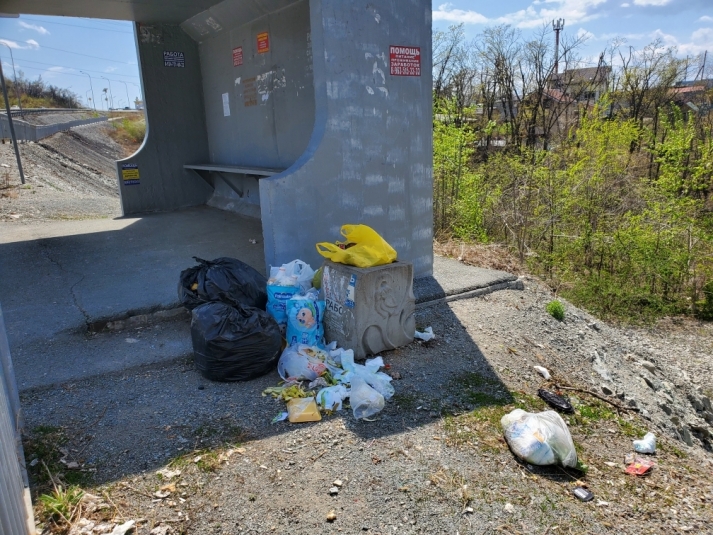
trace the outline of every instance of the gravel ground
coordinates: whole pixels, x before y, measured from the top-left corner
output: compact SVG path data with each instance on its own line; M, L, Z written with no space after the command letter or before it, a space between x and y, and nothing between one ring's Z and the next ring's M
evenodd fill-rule
M104 123L94 123L56 134L37 143L23 143L19 145L26 181L26 185L21 185L13 148L10 144L0 145L0 221L22 224L37 220L79 219L121 216L115 163L123 154L123 149L108 136L107 132L111 125Z
M663 348L664 330L619 330L567 304L565 322L554 321L543 309L553 294L534 279L528 279L525 291L503 291L481 298L432 305L418 310L418 324L432 326L439 338L426 344L418 342L383 355L395 377L396 395L374 422L355 421L348 409L313 424L269 423L284 405L260 394L263 389L278 383L277 373L247 383L225 384L206 382L188 359L174 365L142 369L23 394L28 427L35 430L27 443L30 461L48 426L66 443L67 460L79 463L85 488L105 502L106 509L84 516L87 523L138 521L136 533L438 533L682 533L710 533L713 520L713 457L695 437L691 447L679 439L678 427L659 406L659 393L639 379L649 372L641 369L639 361L656 362L655 377L673 385L670 394L676 401L697 390L695 383L676 385L679 372L704 377L713 338L710 326L686 324L692 335L678 333ZM590 467L586 474L554 468L538 468L517 461L505 444L498 424L500 416L518 405L534 411L546 409L535 393L546 382L531 369L534 364L549 367L558 383L594 391L617 404L638 406L646 416L616 408L578 391L570 398L578 411L566 418L580 457ZM650 430L658 435L656 466L649 477L637 478L623 473L625 455L632 451L631 441ZM623 388L623 396L604 396L594 350L602 357L612 378L608 383L615 394ZM113 335L119 343L142 337L162 338L160 326ZM575 485L587 486L596 499L582 504L570 494ZM685 371L663 356L687 351L692 355ZM181 471L178 475L156 473L165 468ZM342 481L337 493L329 493L336 480ZM327 522L330 511L337 519Z
M203 380L189 357L168 365L146 367L21 393L27 427L25 446L35 497L52 489L48 471L57 485L79 484L90 493L74 511L72 533L108 533L124 522L133 522L136 534L335 533L513 533L520 534L603 533L713 533L713 455L711 451L711 421L713 325L685 319L667 319L648 329L611 326L566 303L565 320L559 323L544 311L553 293L536 279L524 276L524 291L502 291L483 297L419 307L418 325L432 325L438 339L382 354L395 380L396 395L374 422L356 421L348 409L311 424L269 423L285 405L260 393L279 381L276 372L249 383L221 384ZM28 224L43 219L118 216L113 159L122 153L100 124L81 127L36 144L21 145L28 166L28 189L17 188L10 145L0 146L0 158L12 187L0 189L0 207L0 225ZM536 411L547 408L536 396L537 388L554 384L581 390L568 392L576 412L565 417L582 461L590 467L587 472L535 467L518 461L503 441L499 418L517 406ZM174 339L177 331L190 336L187 321L115 333L96 334L102 343L125 347L143 339L156 348ZM657 434L656 466L647 478L624 475L624 457L647 430ZM574 486L587 486L596 498L582 503L571 494ZM554 377L548 384L533 369L534 364L547 367ZM489 250L491 261L510 265L501 252ZM40 527L46 532L68 532L47 521Z

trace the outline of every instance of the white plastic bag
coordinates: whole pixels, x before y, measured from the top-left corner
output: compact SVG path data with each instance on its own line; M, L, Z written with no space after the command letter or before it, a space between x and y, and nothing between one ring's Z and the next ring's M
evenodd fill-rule
M386 399L390 399L395 393L394 387L389 383L393 380L389 375L377 371L384 365L382 357L377 357L366 361L364 365L354 363L354 357L353 352L345 352L341 353L341 364L346 373L345 378L346 382L353 381L353 377L359 377Z
M529 413L521 409L517 409L502 417L501 422L507 442L515 455L531 464L541 466L557 464L567 467L577 467L577 456L571 436L565 423L556 411L547 411L539 413Z
M335 365L331 360L326 352L318 347L300 344L286 347L278 362L278 372L283 380L303 380L312 381L328 370L336 380L343 382L343 370Z
M656 438L654 434L648 431L642 439L633 441L634 448L638 453L653 454L656 452Z
M270 277L268 280L268 285L283 286L298 286L302 292L308 291L312 286L312 281L315 273L309 264L298 259L278 267L271 267L270 272Z
M358 375L354 375L351 380L350 403L355 419L369 418L379 413L384 408L385 402L384 398L381 394L371 387Z

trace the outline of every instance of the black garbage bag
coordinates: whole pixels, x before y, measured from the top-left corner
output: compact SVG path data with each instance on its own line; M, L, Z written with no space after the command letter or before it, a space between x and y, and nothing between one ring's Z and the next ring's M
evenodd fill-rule
M282 338L278 324L268 313L257 308L238 305L232 306L225 303L216 302L203 304L192 310L191 332L196 366L205 378L215 381L245 381L261 376L276 368L282 347Z
M266 286L267 282L266 278L253 268L238 259L223 257L210 261L203 260L197 257L193 257L200 265L181 271L178 287L179 302L190 311L203 303L220 301L228 304L255 307L265 310L267 301Z

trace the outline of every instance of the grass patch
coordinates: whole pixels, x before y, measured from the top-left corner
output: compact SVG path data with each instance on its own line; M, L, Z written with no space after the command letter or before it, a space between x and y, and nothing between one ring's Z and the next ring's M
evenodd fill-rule
M563 321L565 316L565 310L563 304L557 300L553 300L546 305L546 311L553 317L559 321Z
M38 516L41 521L46 522L52 521L56 526L61 527L71 525L79 504L84 494L82 490L76 486L72 486L66 489L58 485L51 494L42 494L38 500Z
M120 120L115 120L111 122L112 128L109 135L126 150L127 156L134 153L139 147L145 138L146 132L146 121L144 115L139 113L132 113Z
M496 378L486 377L474 372L467 372L457 376L451 380L448 389L463 401L468 402L479 407L484 406L493 405L497 406L508 405L514 401L512 396L500 380Z
M416 408L417 397L414 394L402 392L397 392L392 396L391 400L396 406L405 410L412 410Z
M83 470L70 469L60 461L66 457L68 440L65 429L60 427L46 426L38 426L27 435L23 437L23 446L27 462L28 475L32 483L34 497L38 497L42 493L53 491L55 485L67 489L74 486L83 486L91 481L91 475Z

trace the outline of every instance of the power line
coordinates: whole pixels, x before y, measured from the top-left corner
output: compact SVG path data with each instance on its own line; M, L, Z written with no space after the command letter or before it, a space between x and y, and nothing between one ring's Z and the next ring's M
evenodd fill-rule
M40 48L58 51L72 54L87 57L109 61L117 63L121 63L131 65L136 65L136 63L129 62L108 58L99 57L90 55L83 54L56 48L41 45ZM0 38L1 39L9 40L10 39L4 38Z
M44 65L60 67L71 69L80 69L79 67L75 67L59 65L55 63L50 63L40 62L28 60L22 58L18 58L18 63L28 63ZM127 75L116 73L110 73L105 71L101 71L89 69L82 67L82 69L88 71L103 74L109 74L113 76L119 76L132 78L134 79L139 78L138 75ZM6 58L10 56L0 56L1 57Z
M130 32L105 28L87 26L70 24L59 22L50 21L45 19L29 18L25 20L41 22L48 24L53 24L74 27L93 30L102 31L107 31L119 33L129 34L133 34L133 32Z
M56 74L75 76L77 76L83 78L82 74L77 74L60 71L49 71L50 72ZM25 67L25 69L28 69L43 72L48 72L48 70L48 69L33 67Z

